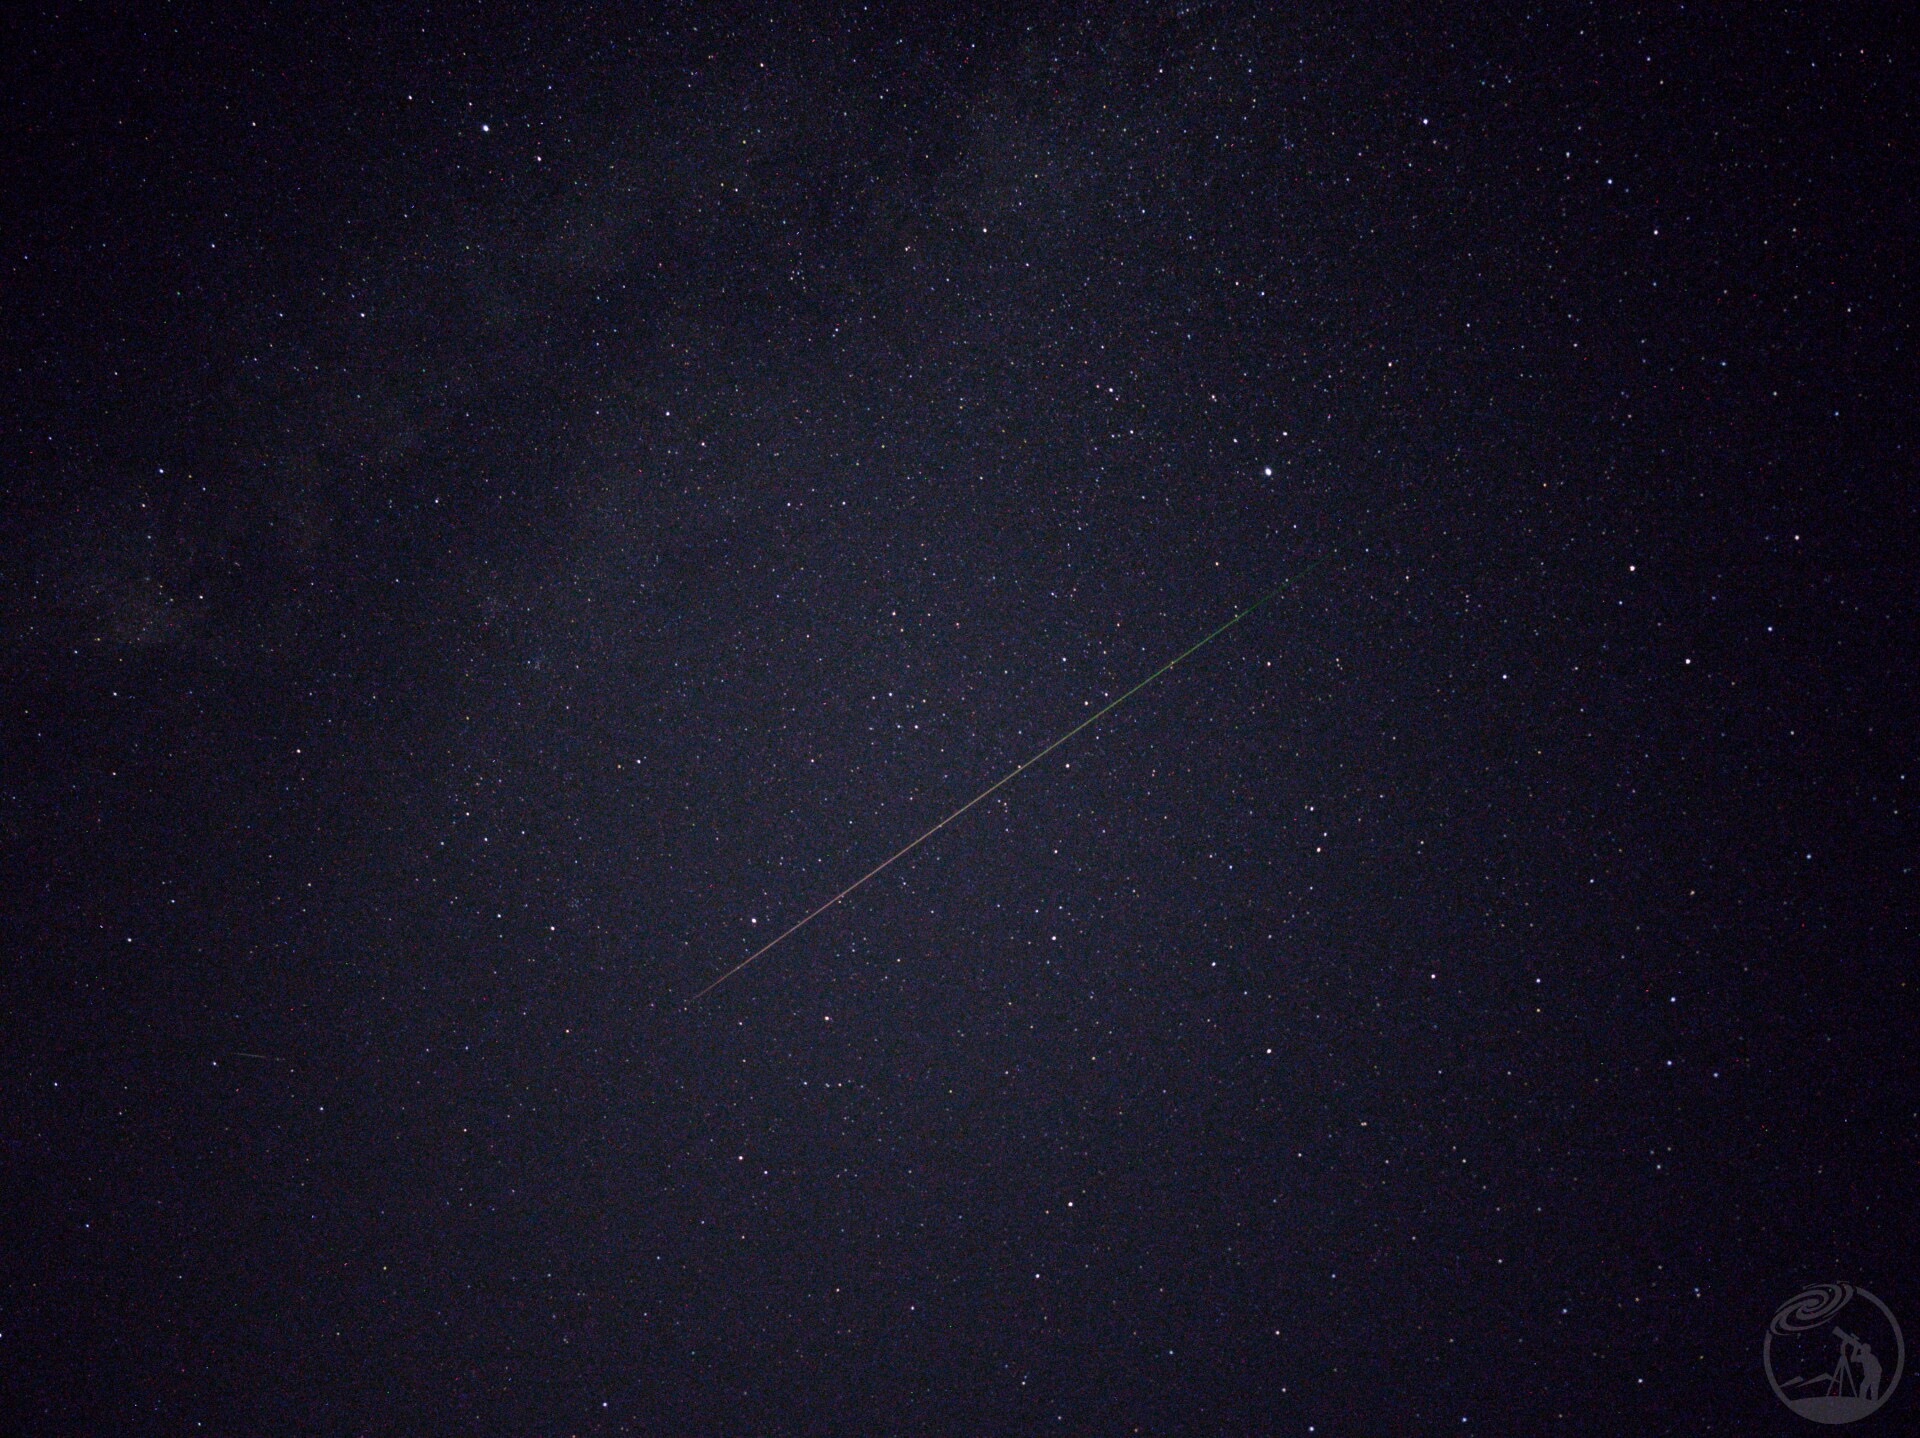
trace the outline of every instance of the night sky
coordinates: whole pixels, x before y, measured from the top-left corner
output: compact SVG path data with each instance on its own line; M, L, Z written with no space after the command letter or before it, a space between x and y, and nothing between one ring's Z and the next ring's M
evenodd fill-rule
M1920 1334L1920 1092L1911 1073L1920 883L1915 420L1916 52L1888 8L1158 5L937 15L892 7L36 7L0 21L0 926L7 1063L0 1112L0 1428L32 1434L1792 1434L1759 1362L1769 1314L1810 1281L1863 1284ZM1273 601L695 1004L700 987L1240 609L1296 575ZM1871 1432L1914 1422L1913 1375Z

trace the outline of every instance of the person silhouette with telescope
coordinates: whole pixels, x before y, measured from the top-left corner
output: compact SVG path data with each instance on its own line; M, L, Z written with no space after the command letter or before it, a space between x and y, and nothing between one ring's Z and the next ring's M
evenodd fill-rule
M1882 1366L1869 1344L1835 1325L1831 1332L1841 1340L1842 1354L1836 1374L1839 1391L1844 1392L1847 1387L1851 1387L1855 1396L1868 1401L1878 1401L1882 1372ZM1854 1380L1852 1369L1856 1363L1860 1370L1858 1378Z

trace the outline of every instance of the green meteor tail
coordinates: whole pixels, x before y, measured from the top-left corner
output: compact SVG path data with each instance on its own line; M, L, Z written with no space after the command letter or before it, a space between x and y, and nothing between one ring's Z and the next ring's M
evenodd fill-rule
M1168 661L1105 706L1064 733L853 882L809 912L777 936L720 975L686 1001L690 1006L845 898L1088 727L1100 720L1178 665L1253 614L1325 563L1330 554L1321 558L1284 581Z

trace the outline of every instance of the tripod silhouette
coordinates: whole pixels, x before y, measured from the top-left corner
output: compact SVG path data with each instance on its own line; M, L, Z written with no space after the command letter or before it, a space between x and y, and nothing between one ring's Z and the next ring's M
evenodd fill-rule
M1825 1383L1825 1397L1859 1397L1874 1401L1879 1395L1881 1367L1870 1346L1855 1336L1836 1326L1830 1331L1840 1340L1841 1348L1833 1369L1829 1372L1809 1378L1791 1380L1782 1387L1807 1386ZM1861 1376L1857 1379L1854 1372L1855 1363L1860 1364Z

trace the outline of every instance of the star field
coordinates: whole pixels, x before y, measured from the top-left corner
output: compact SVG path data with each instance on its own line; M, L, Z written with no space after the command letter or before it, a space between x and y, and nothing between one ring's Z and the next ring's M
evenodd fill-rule
M0 1412L29 1433L1786 1433L1758 1359L1770 1313L1808 1281L1861 1283L1918 1324L1911 1049L1916 846L1911 43L1873 12L1396 11L1193 3L940 13L878 6L41 11L5 22L0 433L8 478L0 765L9 1046ZM1296 584L696 1003L705 984L1290 575Z

